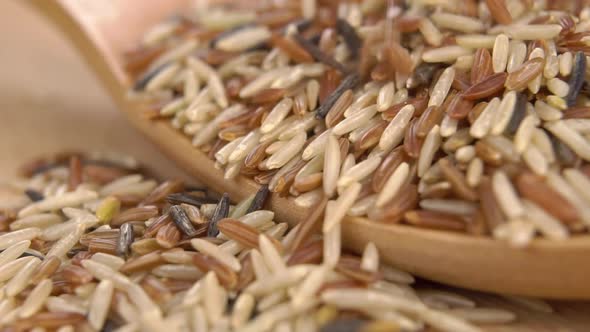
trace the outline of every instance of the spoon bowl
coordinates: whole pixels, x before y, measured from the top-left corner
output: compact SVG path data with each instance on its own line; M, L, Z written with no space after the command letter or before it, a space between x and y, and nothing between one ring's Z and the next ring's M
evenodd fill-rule
M590 271L590 264L586 263L590 255L590 236L582 235L563 241L536 239L526 248L515 248L506 243L489 238L439 231L427 230L405 225L380 223L364 218L346 217L343 223L343 246L359 253L369 241L375 243L383 260L420 277L460 287L498 293L561 299L590 299L590 285L587 281ZM224 179L222 171L214 167L214 162L192 145L190 140L166 121L154 121L143 117L137 104L127 98L127 92L132 84L124 69L123 52L137 44L142 34L152 25L175 12L188 7L193 2L186 0L127 0L123 1L41 0L28 0L27 3L52 21L73 43L81 55L88 63L129 121L170 158L204 184L219 192L227 192L234 200L240 200L256 192L259 185L244 176L231 181ZM275 211L277 220L289 222L292 226L304 218L308 211L295 205L292 200L274 195L270 198L270 208Z

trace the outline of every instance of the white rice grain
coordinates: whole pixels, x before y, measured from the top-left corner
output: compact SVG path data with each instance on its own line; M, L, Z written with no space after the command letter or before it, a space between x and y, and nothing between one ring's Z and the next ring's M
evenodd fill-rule
M277 249L268 238L266 235L259 235L259 245L260 251L268 269L273 273L277 273L286 270L286 265Z
M535 110L540 119L544 121L554 121L559 120L562 118L563 114L561 111L549 105L542 101L538 100L535 103Z
M535 94L539 92L542 82L543 75L541 74L540 74L528 83L528 88L531 93ZM545 58L545 53L543 49L538 47L537 47L531 53L530 52L529 59L540 58Z
M6 264L15 260L23 254L30 247L31 241L29 240L22 240L24 241L17 242L12 245L8 247L0 253L0 268Z
M20 242L25 241L29 241L41 235L41 229L33 227L31 228L27 228L16 231L6 233L0 236L0 250L8 248Z
M510 42L508 37L504 34L499 34L496 38L493 49L492 56L492 60L493 68L495 73L500 73L505 71L508 61L510 46Z
M306 132L301 132L296 135L277 152L267 159L266 165L268 169L276 169L281 167L288 163L295 155L299 153L305 144L307 137Z
M440 28L449 29L465 33L471 33L483 31L485 27L482 21L471 17L460 15L453 14L442 12L436 12L429 16L435 24Z
M564 53L559 55L559 72L561 76L566 77L570 75L573 67L573 56L571 52L566 52Z
M255 299L253 295L249 293L244 292L239 295L234 304L231 316L231 324L234 329L239 328L245 324L250 318L254 309L255 303Z
M319 82L317 80L314 79L307 82L305 93L307 98L308 111L314 111L318 105L318 101L320 88Z
M343 135L363 126L377 113L377 105L372 105L362 109L346 118L338 123L337 125L332 128L332 133L338 136Z
M539 122L538 118L534 115L527 115L521 122L514 137L514 147L518 153L523 153L531 141L531 138L535 129Z
M337 185L339 187L346 187L350 185L355 182L360 182L365 178L373 173L381 163L381 157L371 157L345 170L343 164L342 174L338 180ZM345 161L345 165L348 159L348 155ZM354 162L354 157L355 156L351 155L353 159Z
M52 290L53 282L49 279L44 279L39 282L27 297L24 302L21 306L18 314L20 318L29 318L40 310L49 296Z
M510 41L510 53L508 58L507 67L507 72L510 73L514 72L518 68L523 64L526 58L527 52L527 48L525 43L517 40Z
M519 198L507 175L503 171L497 170L492 177L492 188L499 205L504 214L510 219L516 219L522 216L525 211Z
M405 131L409 123L413 116L415 109L413 105L406 105L401 109L387 126L382 134L379 142L379 146L382 150L386 151L398 145L402 140L404 136Z
M546 84L549 91L553 93L555 95L562 98L567 96L569 92L569 87L568 83L565 82L558 78L552 78L547 80Z
M484 48L488 49L492 49L494 45L496 37L492 35L468 34L458 35L455 38L457 44L465 48L472 49Z
M114 290L114 285L112 281L108 280L102 280L98 285L91 299L89 304L88 321L91 327L97 330L101 330L105 322L108 313L110 308L111 300Z
M80 238L84 233L86 229L85 225L79 224L74 230L74 231L68 234L55 243L48 252L46 256L55 256L65 261L67 252L72 249L74 245L78 242Z
M26 262L22 267L6 285L5 288L5 294L10 297L16 296L30 284L31 278L37 267L41 262L40 258L34 257Z
M443 37L441 33L437 27L432 23L432 21L427 18L422 18L420 22L419 29L427 43L433 46L440 46L442 43Z
M494 123L490 132L493 135L499 135L503 133L510 120L512 117L515 107L517 99L517 93L514 91L510 91L504 96L495 113L494 119L493 121Z
M204 298L208 299L204 303L204 308L207 320L210 324L214 324L222 317L225 310L225 305L222 301L222 296L223 290L220 285L218 280L214 272L210 271L206 275L203 280Z
M559 59L557 55L549 55L546 59L546 63L544 68L543 75L546 79L552 79L556 77L559 73Z
M293 307L297 308L304 304L308 299L313 298L318 291L321 287L326 279L330 266L320 266L312 271L304 278L291 300Z
M340 195L336 201L333 201L333 207L331 213L326 213L325 216L323 226L323 232L328 233L336 224L340 224L347 212L356 200L359 194L362 187L361 183L355 182L346 188Z
M513 25L508 29L506 29L506 33L513 39L526 40L549 39L552 39L560 33L562 29L560 25L556 24L535 25L535 24L522 25Z
M379 112L385 111L387 109L391 106L393 105L393 99L395 92L395 86L393 82L388 82L388 83L382 86L379 91L377 98L377 107Z
M469 130L470 135L475 138L482 138L487 135L490 130L493 123L495 114L500 104L500 100L496 97L491 100L486 107L472 125Z
M197 250L218 260L225 265L226 265L231 269L238 272L241 268L241 264L237 258L219 249L218 245L215 245L208 241L196 238L191 240L191 245Z
M587 161L590 160L590 144L584 137L560 120L561 121L549 122L545 123L544 126L545 128L562 141L569 147L573 150L582 158Z
M495 308L457 308L446 311L449 314L453 316L473 323L480 324L508 324L516 320L516 315L509 311L503 309Z
M271 37L271 32L266 26L254 26L252 27L246 28L239 30L220 40L215 45L215 47L221 50L231 52L237 52L244 51L265 41Z
M417 166L417 173L419 177L422 177L431 165L435 154L438 150L442 142L442 139L440 135L440 127L436 124L430 131L426 137L422 146L418 160Z
M421 208L427 210L445 213L457 215L469 215L473 214L477 210L477 206L473 203L461 200L449 199L422 199L419 204Z
M535 174L543 176L546 174L549 168L549 164L542 153L537 147L533 145L529 145L526 149L523 154L523 159L527 165Z
M575 189L580 196L581 197L586 200L587 203L590 204L590 194L588 190L590 183L590 179L583 173L579 170L574 168L568 168L563 171L563 177L567 180L571 187Z
M336 189L338 179L341 166L341 156L339 144L337 138L333 134L328 134L324 155L323 180L323 185L324 191L329 197L333 195Z
M47 197L40 201L31 204L19 211L18 217L21 218L43 212L57 210L66 207L74 207L98 198L98 194L94 191L83 189L78 189L74 191L66 193L60 196L52 197Z
M231 153L228 158L228 163L234 163L243 160L247 156L250 151L256 147L260 140L260 134L258 130L254 130L247 134L240 142Z
M365 270L373 272L377 272L379 268L379 254L378 250L376 246L373 242L369 242L364 248L362 257L361 262L361 268Z
M433 89L429 101L428 106L441 106L447 96L455 76L455 69L452 67L448 67L443 71Z
M383 187L382 191L378 194L375 206L379 208L384 207L392 198L396 196L403 185L406 181L408 177L409 173L409 164L406 162L402 162L387 180L387 181Z
M9 225L11 231L21 230L20 229L32 227L43 228L54 225L61 222L62 218L56 214L52 213L41 213L32 215L22 218L16 220Z
M310 271L307 266L299 265L289 267L279 272L270 275L264 278L256 280L246 287L244 291L255 296L260 296L269 294L296 284L308 275Z
M532 202L527 200L523 200L523 204L525 208L527 214L528 220L530 220L543 235L550 239L557 240L561 240L565 239L569 237L569 231L561 222L541 208L541 207L536 204Z

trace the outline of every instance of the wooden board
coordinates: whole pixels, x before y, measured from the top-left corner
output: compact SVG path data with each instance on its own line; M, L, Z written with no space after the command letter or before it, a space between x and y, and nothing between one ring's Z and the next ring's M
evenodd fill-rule
M32 157L66 149L89 150L114 150L134 155L164 177L189 177L168 161L128 125L68 43L48 24L19 4L17 0L0 0L0 21L2 25L0 32L0 58L3 62L0 66L0 181L11 177L18 164ZM590 331L590 303L568 302L553 303L557 313L544 314L531 311L489 295L470 292L464 292L481 305L506 308L518 314L518 322L509 326L489 326L484 329L491 332L577 332Z

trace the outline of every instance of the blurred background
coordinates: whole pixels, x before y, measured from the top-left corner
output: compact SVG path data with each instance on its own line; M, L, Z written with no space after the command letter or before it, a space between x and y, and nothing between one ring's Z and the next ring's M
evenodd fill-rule
M114 104L68 41L47 21L18 0L1 0L0 5L0 92L0 182L13 176L18 166L27 160L65 150L97 151L115 151L130 154L146 164L158 174L168 177L188 177L142 138L139 133L129 125L123 115L118 112Z

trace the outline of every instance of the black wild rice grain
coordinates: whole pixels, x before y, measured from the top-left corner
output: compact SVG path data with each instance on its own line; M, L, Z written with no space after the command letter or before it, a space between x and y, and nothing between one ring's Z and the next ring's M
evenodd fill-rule
M230 204L229 199L229 194L225 192L217 205L209 224L207 235L210 237L214 237L218 235L219 231L217 225L218 221L228 217Z
M126 257L130 252L130 246L134 241L134 237L133 226L129 223L124 223L120 228L119 236L118 238L116 250L117 255Z
M44 198L43 194L35 190L31 189L27 189L26 188L25 193L30 200L34 202L36 202L44 199Z
M429 85L433 78L435 73L441 66L438 64L423 63L417 67L414 71L413 75L408 79L408 88L415 88L419 86L425 85Z
M294 34L293 37L309 54L311 54L314 59L336 69L343 73L347 72L347 71L343 64L337 61L332 57L326 54L310 41L306 40L304 37L299 34Z
M248 209L247 208L246 214L255 211L262 209L264 205L265 204L269 194L269 188L268 184L261 186Z
M171 194L166 197L166 201L171 204L177 205L183 203L199 207L204 204L215 203L215 201L210 198L206 197L198 197L185 192L182 193L177 193Z
M118 325L116 322L110 319L108 319L104 324L100 332L112 332L116 330Z
M574 60L572 71L570 78L568 82L569 86L569 92L566 98L567 106L570 107L574 106L581 89L585 81L586 69L587 64L586 55L581 51L576 53Z
M338 18L336 22L336 29L338 33L342 36L348 48L351 53L352 58L357 58L360 49L362 45L362 41L358 35L353 27L344 19Z
M360 77L356 72L345 77L340 84L326 99L318 108L316 112L316 117L321 119L325 118L327 114L338 99L345 91L349 89L354 89L358 85L360 81Z
M193 226L186 213L179 205L175 205L169 208L169 212L171 216L173 221L181 232L190 237L193 237L197 235L197 232Z
M514 135L518 129L522 120L523 120L526 115L526 111L527 99L526 94L518 93L517 99L515 104L515 108L511 118L505 130L509 135Z

